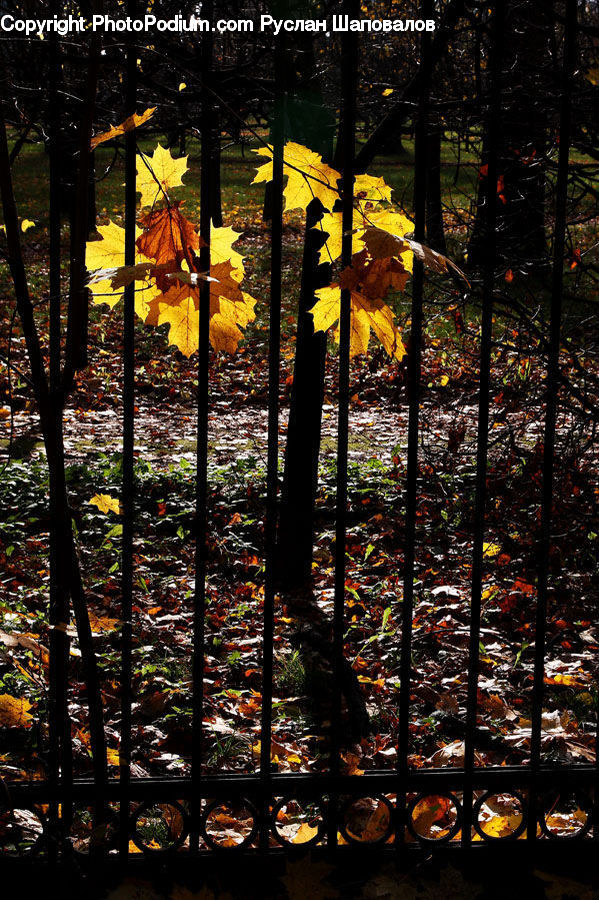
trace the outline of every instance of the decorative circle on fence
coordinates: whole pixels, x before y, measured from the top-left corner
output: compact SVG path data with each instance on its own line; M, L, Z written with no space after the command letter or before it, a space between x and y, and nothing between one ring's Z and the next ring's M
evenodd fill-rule
M394 810L390 801L382 795L350 798L345 804L342 810L340 820L340 830L347 843L366 845L370 846L383 843L389 838L393 831Z
M590 798L579 791L564 791L554 790L543 795L540 801L540 810L538 818L540 828L544 836L552 840L575 840L580 839L587 835L592 825L592 802Z
M500 792L489 790L477 799L473 807L473 825L478 835L486 842L513 840L521 836L526 829L527 825L526 805L524 797L518 791Z
M249 845L255 838L258 828L258 815L254 806L247 799L243 798L239 800L219 800L211 802L204 813L202 820L202 831L205 841L212 849L227 851L241 850Z
M312 845L318 842L324 833L325 822L320 803L308 800L298 800L294 798L283 798L276 803L272 811L272 834L279 843L286 847L304 847Z
M110 851L116 848L118 837L119 824L117 811L113 808L104 811L104 818L100 821L94 824L94 806L77 806L73 808L70 836L74 852L83 856L87 856L92 848L96 848Z
M34 855L40 852L45 842L45 820L39 811L29 808L13 808L2 804L0 808L0 854L18 857Z
M408 806L408 814L407 825L410 833L417 841L429 843L437 843L450 841L460 830L462 822L462 805L455 794L448 792L434 794L420 793L413 798Z
M172 853L184 844L189 832L188 816L182 805L176 801L169 801L165 803L144 802L134 811L131 822L131 838L135 845L143 852L147 854L165 854Z

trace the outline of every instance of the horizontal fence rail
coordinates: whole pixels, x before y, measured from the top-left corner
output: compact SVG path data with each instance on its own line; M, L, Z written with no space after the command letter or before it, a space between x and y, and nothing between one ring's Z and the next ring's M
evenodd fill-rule
M135 859L140 852L150 859L176 852L203 855L212 850L227 852L257 849L267 833L270 847L277 844L294 851L317 846L326 848L331 820L337 824L339 835L349 847L366 849L376 846L394 846L413 850L437 847L494 847L497 851L516 842L525 844L533 815L539 839L567 847L598 837L594 810L596 775L594 766L543 766L535 771L519 766L450 770L430 769L410 772L401 782L406 814L397 811L397 774L371 771L361 776L271 774L268 810L264 813L264 787L259 775L203 775L200 801L194 813L190 798L195 795L191 778L132 778L128 787L127 827L123 833L118 814L122 786L118 779L107 781L103 799L107 809L103 819L93 827L100 833L99 848L110 856L125 837L130 843L130 856ZM44 812L47 804L61 799L60 789L52 792L47 784L6 784L6 792L22 832L23 856L35 856L61 838ZM78 855L93 855L94 845L85 827L87 811L92 809L95 795L93 783L75 778L71 788L74 824L66 848L73 846ZM499 837L488 831L479 816L484 801L498 796L509 799L519 819L507 837ZM278 827L277 812L290 804L302 804L315 832L311 838L299 844L287 839ZM548 819L559 795L574 797L583 815L576 833L561 837ZM431 838L418 831L417 806L424 801L448 804L448 825L440 837ZM380 819L375 838L365 840L346 824L345 815L366 802L379 804ZM236 844L225 843L216 826L219 816L235 817L242 826ZM469 840L465 842L462 827L467 815L473 825ZM33 809L42 827L33 826L25 811ZM470 807L464 807L464 795L469 786L473 794ZM194 849L189 838L196 832L199 839Z

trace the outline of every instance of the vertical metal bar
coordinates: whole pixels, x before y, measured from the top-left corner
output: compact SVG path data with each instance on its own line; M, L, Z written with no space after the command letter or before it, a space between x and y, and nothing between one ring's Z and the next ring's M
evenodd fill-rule
M273 148L273 173L272 190L270 306L269 327L268 447L267 452L267 486L265 528L265 589L263 615L263 645L260 772L262 791L262 823L260 843L262 849L267 849L269 844L269 807L271 800L272 685L273 667L275 573L279 448L279 390L282 248L283 226L283 170L285 103L283 52L281 39L277 37L275 49L275 100L271 133Z
M204 654L207 553L207 500L209 363L210 282L201 280L200 287L197 422L196 479L196 517L195 580L193 634L193 710L192 733L192 819L191 850L197 851L199 843L199 823L201 812L201 777L204 705ZM202 36L202 68L201 143L200 232L202 243L199 254L200 271L209 275L210 266L212 134L212 103L209 91L213 50L212 32L204 32ZM202 9L203 16L211 22L213 12L212 1L208 1Z
M412 286L410 345L408 360L408 382L409 406L406 498L405 541L403 583L398 744L398 767L399 781L397 797L398 828L396 836L398 845L402 843L406 821L406 780L408 771L413 604L414 597L417 486L419 464L418 453L423 312L424 267L422 261L414 256ZM421 83L415 134L415 160L414 189L415 239L420 242L424 241L426 215L427 136L431 66L429 33L423 32L421 40L421 56L420 61ZM431 18L431 0L421 0L420 18Z
M553 255L549 350L548 354L541 513L541 533L539 545L539 561L535 637L533 703L531 733L531 769L533 774L529 804L528 839L535 839L538 810L536 780L541 764L542 717L548 587L552 523L552 509L556 429L560 375L559 355L560 351L564 256L566 235L569 164L572 118L572 77L576 67L578 0L567 0L564 40L563 77L560 110L559 149Z
M479 670L480 624L483 570L483 552L485 528L485 513L487 490L487 464L489 435L490 385L495 267L496 262L497 188L499 173L499 144L501 136L501 73L505 7L504 0L500 0L495 7L491 36L490 91L488 115L488 169L485 202L485 244L486 250L483 286L480 361L476 473L470 622L464 768L463 815L462 844L469 847L471 841L474 757L476 738L478 674Z
M49 724L50 775L55 795L50 808L51 820L61 837L61 828L71 818L72 750L68 709L68 681L69 639L66 632L69 616L69 598L65 580L65 561L69 559L64 547L67 539L65 520L64 484L59 471L49 471L50 501L50 588L49 695L50 699ZM49 66L50 92L49 153L49 292L49 376L51 429L56 436L62 434L61 351L61 223L60 200L60 112L58 98L59 49L57 37L53 35L50 40ZM53 841L50 846L50 855L55 858L58 848ZM60 790L60 822L58 808L59 786Z
M123 449L122 472L122 559L121 714L120 755L120 815L119 854L123 862L127 859L129 842L129 816L131 765L132 648L133 543L134 499L135 353L134 349L135 281L124 289L123 358ZM133 129L125 134L125 265L135 265L136 218L136 135ZM126 52L125 89L125 113L127 117L135 113L137 82L137 48L130 43ZM136 0L127 0L127 14L134 19L136 12Z
M342 679L344 647L344 621L348 477L348 447L350 376L351 297L349 289L342 289L340 304L338 433L337 442L335 568L333 631L333 710L331 724L331 774L336 777L340 771ZM355 32L344 32L342 39L341 75L342 81L342 119L340 137L342 144L342 265L344 269L352 264L353 194L356 112L356 82L358 67L358 44ZM329 813L328 834L328 846L336 846L338 817L337 798L331 797ZM351 18L357 17L358 7L356 0L345 0L342 11Z

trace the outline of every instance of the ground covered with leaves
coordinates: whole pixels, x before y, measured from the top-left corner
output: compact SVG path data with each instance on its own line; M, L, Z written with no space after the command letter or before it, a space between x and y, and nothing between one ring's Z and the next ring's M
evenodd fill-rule
M205 772L256 772L259 765L266 455L268 227L262 220L263 191L250 185L256 162L234 150L223 158L224 223L242 233L234 248L244 257L247 288L259 302L236 356L212 352L209 430L209 549L205 653ZM427 286L421 429L409 762L415 767L459 766L463 763L475 474L480 313L474 290L464 292L436 275ZM133 775L188 774L190 764L197 360L167 347L166 324L151 330L139 323L136 336L136 514L135 527ZM547 295L545 281L507 271L498 288L513 299L496 310L492 362L491 446L480 660L477 765L527 764L530 750L534 630L542 474ZM405 364L374 348L352 361L345 649L367 703L370 734L343 743L344 772L393 769L397 762L408 407ZM565 317L550 583L542 747L545 761L594 763L597 710L598 451L593 414L599 375L595 306L576 299L578 273L573 259ZM8 273L2 269L2 352L16 369L0 364L0 425L4 458L0 488L0 728L4 734L1 777L11 780L43 776L47 751L48 667L48 484L20 335L10 322L13 309ZM111 774L119 773L120 547L122 308L93 307L90 366L80 374L65 417L68 486L101 673ZM283 599L276 607L272 763L277 772L326 771L329 733L316 699L327 692L328 672L297 647L298 609ZM337 355L332 344L327 365L312 594L302 613L307 622L333 616ZM37 227L27 230L25 247L41 321L47 318L47 227L39 151L26 147L16 164L17 186ZM292 381L298 277L303 241L303 218L296 213L286 220L279 446L283 458ZM478 171L468 160L459 170L447 159L446 224L450 249L459 261ZM76 633L71 624L70 714L77 775L90 772L90 735ZM98 188L100 220L122 222L121 162ZM379 169L398 196L409 195L412 162L409 157ZM408 293L393 295L394 315L407 338L410 314ZM577 828L576 809L554 814L556 834ZM446 827L447 809L434 818L423 812L422 827ZM198 212L193 180L187 187L186 213ZM200 164L192 149L189 168L196 179ZM489 811L488 816L507 820L513 811Z

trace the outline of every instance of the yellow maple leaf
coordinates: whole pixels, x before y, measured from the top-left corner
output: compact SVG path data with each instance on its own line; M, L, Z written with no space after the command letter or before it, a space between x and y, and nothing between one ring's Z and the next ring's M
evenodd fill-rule
M372 226L388 232L400 238L414 230L414 224L407 216L393 209L378 209L371 212L366 212L365 219L365 226L362 230L362 237L366 227ZM404 267L407 271L412 272L413 268L413 254L411 250L406 250L398 254L394 254L401 260Z
M8 694L0 694L0 727L5 728L27 728L31 726L33 717L29 711L32 705L26 698L18 698Z
M501 550L500 545L492 543L488 543L484 542L483 545L483 555L487 557L494 557L500 554Z
M21 224L21 228L22 232L27 232L30 228L35 227L35 221L28 219L24 219Z
M497 838L506 838L511 836L520 827L522 820L522 813L515 813L511 815L497 815L484 822L481 823L481 827L486 836Z
M102 513L115 512L118 516L121 512L119 500L106 494L95 494L88 502L89 505L95 505Z
M169 343L175 345L187 358L199 349L199 314L195 297L191 291L185 292L180 288L174 287L163 295L158 302L158 314L156 324L169 324ZM175 302L175 293L177 297Z
M570 674L561 674L559 673L554 676L553 681L558 684L562 684L570 686L582 687L585 685L585 681L578 678L574 675Z
M239 327L244 327L255 318L254 308L256 301L247 292L240 292L241 296L234 299L226 296L219 296L215 303L211 302L210 333L210 341L214 349L230 353L234 353L237 349L242 333Z
M287 184L284 191L286 209L305 209L314 198L318 198L325 209L330 210L340 195L336 185L342 175L324 162L319 154L295 142L287 142L283 153L284 173L287 177ZM262 147L252 151L259 155L268 157L270 161L260 166L252 183L269 182L273 176L273 149L269 147Z
M144 154L138 163L137 172L136 189L141 195L141 207L150 207L164 199L171 189L183 184L182 177L188 169L187 157L173 158L169 149L163 148L159 143L151 157Z
M230 226L225 227L213 227L211 231L210 242L210 258L211 266L226 262L230 262L233 269L232 277L239 281L243 279L243 256L237 251L232 248L232 245L237 242L242 232L237 232Z
M113 766L120 766L120 754L118 749L111 748L107 748L106 751L108 765Z
M122 622L118 619L106 616L98 616L91 610L89 614L90 627L92 632L95 633L110 632L116 630Z
M377 201L382 201L391 202L391 197L392 189L385 181L383 177L377 177L364 174L355 176L354 187L354 197L360 200Z
M241 290L229 260L211 267L210 298L210 342L215 351L235 352L243 335L241 329L255 318L254 308L256 300ZM151 316L155 318L155 324L169 323L169 343L174 344L186 357L197 351L199 344L199 317L200 291L197 286L184 283L174 286L154 303Z
M304 844L314 839L318 833L318 826L312 826L306 822L302 822L299 826L292 839L291 842L295 844Z
M400 238L405 234L413 231L414 225L406 216L391 209L371 209L368 203L360 201L354 210L353 221L352 253L356 254L362 251L365 245L364 236L367 229L374 227ZM328 235L325 245L320 251L321 259L332 262L341 256L342 248L342 212L326 213L315 227ZM388 255L400 259L406 271L411 272L413 268L413 254L411 250L406 249L398 253L395 246L390 246Z
M326 241L320 251L321 262L333 262L341 256L342 250L342 213L325 213L314 229L324 232L327 236ZM361 252L364 248L364 244L361 238L361 232L363 232L363 217L360 210L354 208L353 218L352 255Z
M86 244L86 267L92 276L88 284L95 304L106 303L112 308L123 296L123 288L114 288L111 281L117 270L125 265L125 230L111 221L107 225L96 227L102 239L90 241ZM140 282L135 292L135 311L142 319L146 319L151 301L161 292L149 278ZM135 265L147 264L152 266L152 261L139 252L136 247ZM136 238L142 234L141 229L136 227Z
M91 139L90 148L93 149L100 144L128 132L141 125L151 117L155 111L156 107L147 109L141 114L134 114L125 119L119 126L112 126L106 131L96 136Z
M382 300L368 297L356 290L351 290L351 312L350 357L367 352L371 329L375 334L389 355L401 360L405 354L405 348L394 320L393 312ZM338 321L340 316L341 290L340 285L332 285L316 291L317 301L310 311L313 316L315 331L326 331ZM339 343L339 328L334 329L334 338Z

